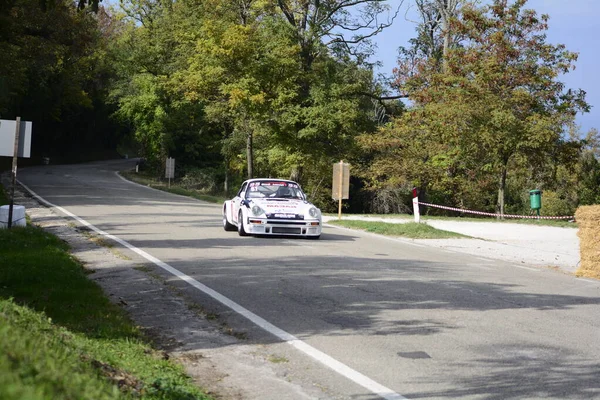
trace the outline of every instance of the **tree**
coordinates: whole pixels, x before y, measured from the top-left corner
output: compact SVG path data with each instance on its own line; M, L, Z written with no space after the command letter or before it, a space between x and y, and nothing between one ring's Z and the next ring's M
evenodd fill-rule
M2 11L0 15L0 115L4 118L13 118L18 115L25 119L34 121L34 139L31 147L35 159L43 154L54 158L82 156L104 148L114 146L116 138L112 133L119 129L109 122L110 110L104 106L107 82L112 72L110 65L106 61L106 44L99 26L100 15L87 12L78 12L70 1L54 1L51 7L43 9L36 0L6 0L2 2Z
M477 163L478 170L497 176L497 211L503 215L506 181L511 160L520 155L525 156L532 164L541 155L555 151L565 139L564 131L573 120L576 113L589 110L582 90L567 90L557 78L571 70L578 55L566 50L565 46L546 44L547 15L538 16L534 11L524 9L527 0L518 0L509 5L507 0L495 0L492 5L480 8L469 5L463 8L461 18L452 20L450 29L465 40L448 50L446 70L440 71L435 61L422 62L417 66L415 74L401 82L415 105L411 112L422 114L420 130L425 130L440 143L446 143L454 156L455 162L469 160Z

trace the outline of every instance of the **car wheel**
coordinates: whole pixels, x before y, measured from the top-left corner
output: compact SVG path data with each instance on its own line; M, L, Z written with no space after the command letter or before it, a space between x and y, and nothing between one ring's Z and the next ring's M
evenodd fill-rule
M239 236L246 236L248 235L245 230L243 224L243 213L240 209L238 217L238 221L237 228Z
M235 225L231 224L227 219L225 212L223 215L223 227L225 231L235 231L236 229Z

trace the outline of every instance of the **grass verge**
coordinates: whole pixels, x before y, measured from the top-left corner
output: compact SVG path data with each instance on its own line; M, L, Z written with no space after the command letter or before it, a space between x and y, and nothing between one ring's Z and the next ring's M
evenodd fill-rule
M575 222L557 220L517 219L510 219L500 220L490 217L485 218L463 217L433 216L421 215L421 221L436 220L461 221L466 222L481 222L504 223L511 223L532 225L562 227L578 229L578 224ZM354 216L367 217L386 219L399 219L414 220L413 215L409 214L345 214L346 217ZM337 217L338 214L328 213L324 215Z
M25 399L37 400L46 399L210 399L193 384L180 365L171 362L150 347L122 309L109 302L98 285L86 278L89 272L71 257L64 242L36 227L29 227L0 230L0 398L8 400Z
M398 236L416 239L437 239L460 238L467 238L467 236L452 232L437 229L425 224L418 224L413 222L400 224L395 224L383 222L371 221L349 220L333 220L328 222L330 224L341 226L353 229L358 229L374 233L390 236Z
M120 171L120 175L129 180L143 185L167 192L190 197L203 201L213 203L222 203L227 199L223 196L214 195L205 193L199 190L188 189L180 186L175 182L171 182L171 186L168 188L168 182L159 180L154 177L141 172L139 174L132 171Z

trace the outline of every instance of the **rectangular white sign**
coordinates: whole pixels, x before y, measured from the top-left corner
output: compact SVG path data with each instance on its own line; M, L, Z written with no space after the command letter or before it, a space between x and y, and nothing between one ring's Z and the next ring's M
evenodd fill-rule
M164 177L172 179L174 178L175 168L175 159L173 158L168 158L166 161L166 176Z
M12 157L14 152L14 145L16 129L16 120L0 120L0 156L5 156ZM28 121L21 121L20 127L19 140L18 157L30 158L31 146L32 122Z

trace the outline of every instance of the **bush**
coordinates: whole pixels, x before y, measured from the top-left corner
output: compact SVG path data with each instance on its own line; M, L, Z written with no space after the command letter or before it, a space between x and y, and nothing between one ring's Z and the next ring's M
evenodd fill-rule
M412 213L412 209L406 205L411 203L412 196L408 190L400 188L393 188L384 188L376 191L371 202L371 212L379 214L402 213Z
M549 216L569 216L574 215L575 209L575 205L568 200L560 197L557 192L551 191L544 191L542 195L542 207L541 211L542 215Z
M184 188L190 190L197 190L208 193L215 193L220 191L222 179L220 179L220 175L218 171L214 169L189 169L179 181L179 185Z

